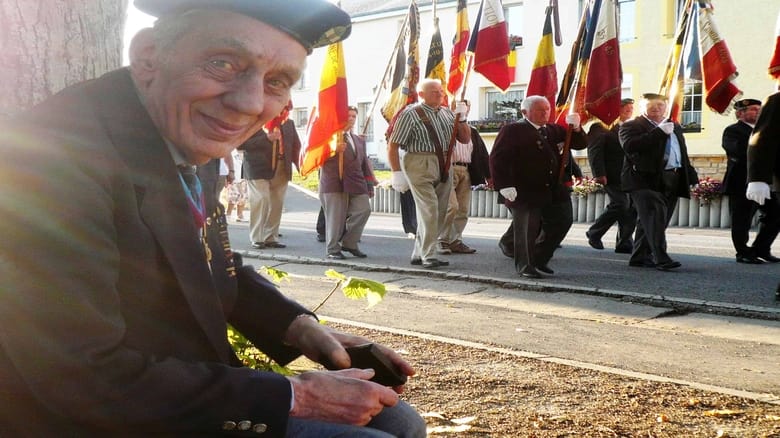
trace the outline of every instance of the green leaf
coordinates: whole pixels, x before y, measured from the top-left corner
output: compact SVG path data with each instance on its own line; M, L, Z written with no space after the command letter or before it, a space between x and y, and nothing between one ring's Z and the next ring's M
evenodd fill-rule
M325 272L326 277L334 279L341 281L345 281L347 278L346 276L332 269L330 269Z
M289 281L289 274L286 272L281 270L266 266L262 266L260 269L264 271L271 279L275 283L279 283L285 280Z
M368 308L370 308L382 301L386 293L386 288L384 284L371 280L360 278L350 277L342 289L344 296L350 299L361 299L366 298L368 302Z

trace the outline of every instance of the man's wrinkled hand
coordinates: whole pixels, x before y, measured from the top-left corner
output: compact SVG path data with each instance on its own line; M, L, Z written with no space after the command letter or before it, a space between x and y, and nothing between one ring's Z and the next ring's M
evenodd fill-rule
M764 205L765 201L771 198L770 188L768 184L764 182L750 182L747 187L745 196L746 198L759 204L760 205Z
M391 178L391 185L393 189L397 191L403 193L410 189L408 181L406 177L402 171L393 171Z
M516 188L512 187L507 187L499 190L499 193L506 199L511 202L515 200L517 196L517 192Z
M674 129L674 123L669 121L665 122L661 122L658 126L665 134L669 135L673 133Z
M572 128L576 129L580 127L581 121L580 115L577 113L571 113L566 116L565 120L567 124L572 126Z

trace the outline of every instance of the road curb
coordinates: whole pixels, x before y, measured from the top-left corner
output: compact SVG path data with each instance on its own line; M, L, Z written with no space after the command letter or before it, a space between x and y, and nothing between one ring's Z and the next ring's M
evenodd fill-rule
M479 283L509 289L538 292L567 292L616 299L639 304L669 308L681 313L694 312L698 313L776 321L780 321L780 309L767 307L695 299L665 295L648 294L626 291L585 287L576 287L568 285L519 279L498 279L484 276L432 270L420 268L407 268L395 266L352 263L348 261L328 260L310 257L268 254L250 250L233 250L244 257L259 260L271 260L281 262L308 265L339 266L366 272L386 272L422 276L447 280Z

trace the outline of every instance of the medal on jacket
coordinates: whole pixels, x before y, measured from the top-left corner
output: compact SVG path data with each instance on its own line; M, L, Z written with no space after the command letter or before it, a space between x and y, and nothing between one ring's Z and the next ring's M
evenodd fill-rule
M198 178L194 178L192 185L187 183L181 173L179 173L180 179L185 193L187 197L189 207L197 228L203 228L205 220L205 200L201 184Z

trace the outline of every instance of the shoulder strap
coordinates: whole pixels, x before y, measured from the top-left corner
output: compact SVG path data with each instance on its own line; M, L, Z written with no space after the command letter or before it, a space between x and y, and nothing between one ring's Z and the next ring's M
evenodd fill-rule
M414 108L420 118L427 131L429 136L435 147L435 150L439 164L440 174L440 179L442 182L446 182L449 175L450 159L451 157L450 152L452 149L455 131L453 129L453 137L450 139L448 152L446 162L445 159L443 149L440 140L433 127L430 119L420 105Z

